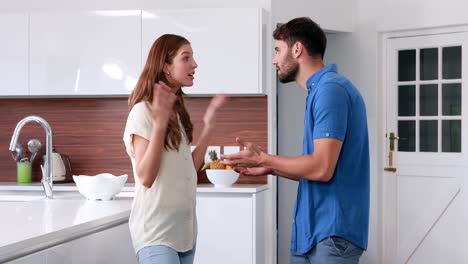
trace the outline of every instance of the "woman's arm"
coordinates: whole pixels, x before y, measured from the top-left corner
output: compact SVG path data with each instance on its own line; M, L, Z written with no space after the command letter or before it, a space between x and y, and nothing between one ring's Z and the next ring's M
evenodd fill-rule
M165 137L166 129L162 128L158 128L153 130L151 137L149 141L146 139L137 135L133 135L133 144L135 152L135 159L137 167L136 171L140 181L145 187L150 188L154 182L156 178L159 171L160 163L164 147L164 141Z
M197 171L203 166L204 160L205 155L209 142L210 137L212 136L212 132L215 124L218 110L226 103L227 99L226 95L216 95L211 101L208 107L203 119L204 125L203 129L199 137L194 150L192 153L193 162Z
M209 139L212 134L212 127L209 127L205 125L203 128L202 133L201 133L194 150L192 153L192 157L194 164L196 170L198 171L202 166L204 162L205 153L206 153L209 142Z

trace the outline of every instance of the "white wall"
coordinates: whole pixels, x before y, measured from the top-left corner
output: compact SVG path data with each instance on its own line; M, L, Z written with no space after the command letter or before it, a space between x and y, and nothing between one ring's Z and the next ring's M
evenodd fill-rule
M322 28L328 31L332 31L349 32L353 31L353 22L354 4L355 0L335 0L321 1L299 0L291 0L287 1L283 0L272 0L272 10L274 21L279 22L286 22L295 17L307 16L319 23Z
M379 0L380 4L379 3L380 8L379 13L382 15L378 21L376 21L376 28L381 31L385 31L406 29L413 29L422 28L443 26L464 24L468 23L468 17L466 13L468 6L468 2L463 0L449 0L445 1L431 0ZM365 6L374 1L359 0ZM372 14L364 14L368 16Z

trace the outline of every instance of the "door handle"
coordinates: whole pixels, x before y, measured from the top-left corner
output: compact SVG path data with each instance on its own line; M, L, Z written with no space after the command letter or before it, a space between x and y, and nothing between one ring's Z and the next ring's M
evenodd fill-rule
M397 168L393 167L393 153L395 149L395 140L401 139L397 136L396 136L394 132L390 132L389 141L390 142L389 146L388 163L388 167L386 167L385 166L384 171L392 172L396 172Z
M384 171L392 172L396 172L398 170L394 167L393 166L393 151L389 151L388 160L388 164L389 166L384 168Z
M395 136L395 133L394 132L390 132L389 140L390 142L390 151L394 151L395 149L395 140L401 139L399 137Z
M396 136L394 132L390 132L389 141L390 139L390 151L395 151L395 140L406 140L406 138L403 138Z

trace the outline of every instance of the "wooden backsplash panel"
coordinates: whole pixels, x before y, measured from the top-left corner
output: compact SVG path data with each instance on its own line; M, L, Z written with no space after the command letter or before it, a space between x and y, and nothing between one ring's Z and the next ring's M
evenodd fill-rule
M105 172L111 173L116 175L129 174L129 181L134 182L131 164L124 147L122 137L128 113L127 98L69 98L65 99L35 98L33 99L0 99L0 181L16 182L16 166L8 149L12 134L18 121L29 115L37 115L42 117L52 126L53 136L53 144L58 152L69 156L71 160L74 174L93 175ZM247 140L255 142L267 150L267 97L232 97L219 114L218 123L210 144L226 146L235 145L235 137L239 136ZM194 143L200 133L203 115L211 99L206 97L193 97L185 99L194 125ZM32 122L23 127L20 137L20 141L26 149L27 140L37 137L45 147L45 134L41 126ZM40 181L41 175L39 166L42 162L42 152L33 164L33 181ZM251 177L241 176L237 183L267 183L266 177ZM199 183L208 183L205 173L199 173Z

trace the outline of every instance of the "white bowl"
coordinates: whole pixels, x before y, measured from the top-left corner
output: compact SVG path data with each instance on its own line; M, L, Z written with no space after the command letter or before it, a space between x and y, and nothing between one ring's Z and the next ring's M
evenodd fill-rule
M77 186L79 192L89 200L110 200L114 198L114 196L120 192L128 178L127 174L119 176L115 176L111 174L107 173L104 173L93 176L80 175L78 176L73 175L73 179Z
M206 169L206 173L208 178L211 183L215 185L215 187L228 187L235 183L239 177L239 173L238 173L233 170L213 169Z

